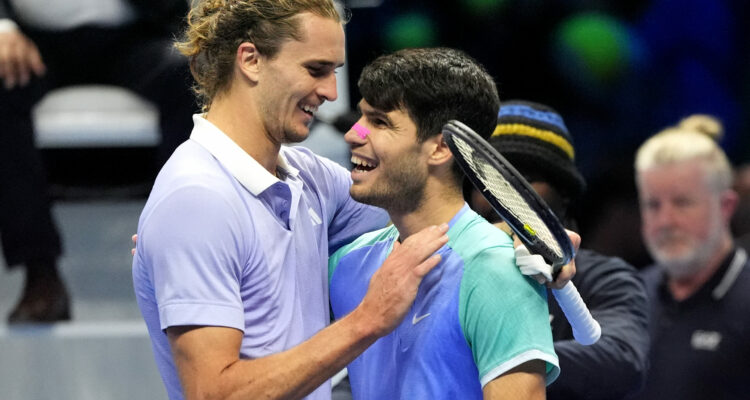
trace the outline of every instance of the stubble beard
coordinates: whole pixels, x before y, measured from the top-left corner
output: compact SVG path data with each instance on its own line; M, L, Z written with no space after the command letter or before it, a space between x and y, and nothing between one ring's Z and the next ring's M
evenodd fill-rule
M401 215L415 211L420 207L424 199L427 176L427 172L419 168L405 156L400 162L389 170L385 170L379 181L374 183L372 189L365 193L351 192L351 196L356 201L385 209L391 214L397 214Z

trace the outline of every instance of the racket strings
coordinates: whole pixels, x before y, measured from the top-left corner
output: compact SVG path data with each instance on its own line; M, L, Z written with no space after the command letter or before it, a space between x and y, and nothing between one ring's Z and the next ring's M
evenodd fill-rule
M552 233L536 212L532 209L518 192L492 164L487 160L483 154L476 151L462 139L455 137L454 141L460 153L477 178L482 182L488 192L501 204L519 221L523 224L528 236L535 236L549 247L559 257L564 257L563 251Z

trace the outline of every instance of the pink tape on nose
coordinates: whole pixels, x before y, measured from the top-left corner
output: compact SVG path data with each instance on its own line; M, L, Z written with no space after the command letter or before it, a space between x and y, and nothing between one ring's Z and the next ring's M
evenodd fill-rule
M367 128L363 126L358 123L355 123L352 128L358 135L361 139L365 139L370 133L370 132Z

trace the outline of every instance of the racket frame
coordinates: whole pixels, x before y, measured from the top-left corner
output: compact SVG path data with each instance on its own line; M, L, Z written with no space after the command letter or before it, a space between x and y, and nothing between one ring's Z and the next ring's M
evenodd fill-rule
M557 275L561 267L570 262L575 254L574 248L563 226L557 217L521 174L495 149L485 140L466 125L456 120L452 120L443 126L442 133L445 140L454 156L455 160L463 171L465 175L525 245L534 253L541 255L553 268L553 276ZM547 227L560 248L563 255L559 255L536 235L531 228L524 224L495 198L462 155L455 141L454 136L459 138L489 162L518 193L527 204L538 216Z

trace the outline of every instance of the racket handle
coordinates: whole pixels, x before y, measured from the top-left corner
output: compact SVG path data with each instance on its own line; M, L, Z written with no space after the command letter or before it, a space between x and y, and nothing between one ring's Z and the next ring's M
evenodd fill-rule
M552 289L553 294L565 315L573 330L573 334L576 341L583 345L590 345L596 343L601 335L601 328L598 322L592 316L575 286L572 282L568 282L562 289Z

